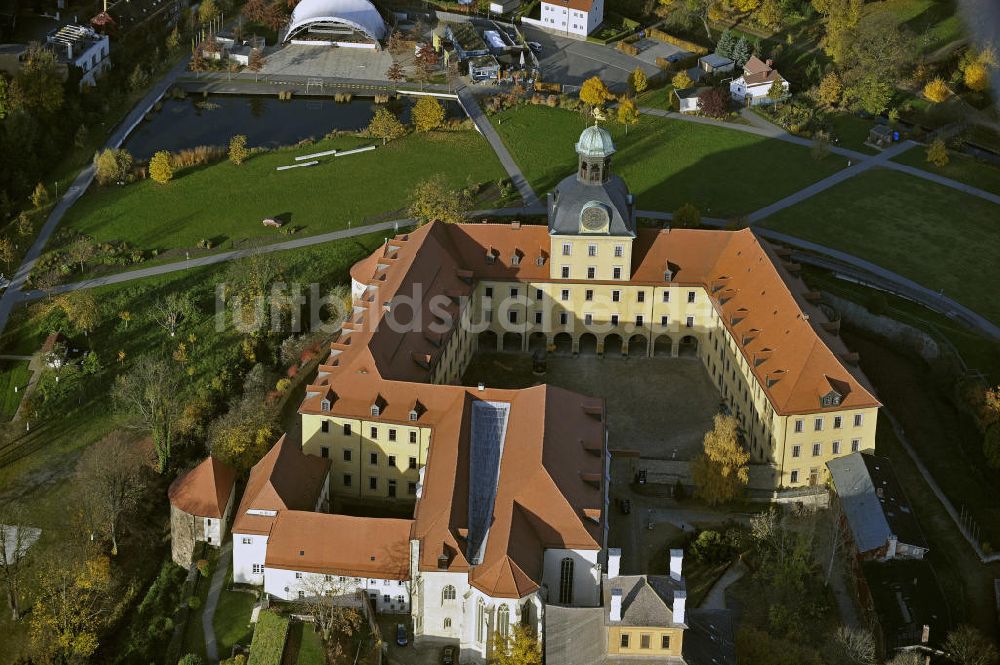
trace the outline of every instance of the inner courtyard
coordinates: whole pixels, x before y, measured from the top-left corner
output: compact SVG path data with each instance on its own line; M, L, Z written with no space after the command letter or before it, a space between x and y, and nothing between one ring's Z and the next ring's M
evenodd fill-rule
M529 353L488 351L476 353L462 379L463 385L476 386L481 382L491 388L520 389L544 383L606 399L610 449L636 450L642 458L687 461L701 452L704 434L711 429L713 417L720 409L720 396L698 357L683 355L677 358L657 356L651 358L614 355L599 356L594 353L567 354L547 353L545 361L545 374L534 374L534 355Z

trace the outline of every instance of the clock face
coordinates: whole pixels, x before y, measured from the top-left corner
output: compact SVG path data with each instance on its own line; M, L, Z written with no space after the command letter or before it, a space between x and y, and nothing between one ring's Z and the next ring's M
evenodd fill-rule
M585 206L581 212L580 218L583 229L591 232L604 230L608 225L610 220L608 212L604 206L596 203Z

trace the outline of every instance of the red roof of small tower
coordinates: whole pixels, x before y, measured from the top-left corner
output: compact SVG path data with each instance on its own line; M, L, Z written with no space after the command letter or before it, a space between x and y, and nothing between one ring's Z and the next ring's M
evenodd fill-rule
M171 504L186 513L202 517L222 518L235 484L236 472L232 467L209 456L197 466L174 481L167 492Z

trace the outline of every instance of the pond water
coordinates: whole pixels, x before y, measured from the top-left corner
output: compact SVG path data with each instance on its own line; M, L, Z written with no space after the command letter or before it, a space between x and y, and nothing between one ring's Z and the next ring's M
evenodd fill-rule
M350 103L339 103L327 98L296 98L282 102L275 97L218 95L204 98L200 95L193 95L185 99L165 99L161 110L154 113L137 127L125 142L125 146L136 159L146 159L159 150L177 151L202 145L227 145L232 135L246 134L250 146L271 148L294 144L306 138L319 139L334 129L352 131L361 130L368 125L377 106L372 98L354 98ZM409 122L411 109L416 100L413 96L390 100L387 105L404 123ZM449 118L462 118L465 114L456 100L438 100L443 103Z

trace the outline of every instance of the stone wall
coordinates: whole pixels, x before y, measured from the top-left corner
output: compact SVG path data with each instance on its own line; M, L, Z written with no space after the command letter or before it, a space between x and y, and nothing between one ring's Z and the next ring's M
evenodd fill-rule
M196 542L204 539L202 519L185 513L174 506L171 506L171 542L172 558L175 563L186 568L192 563Z

